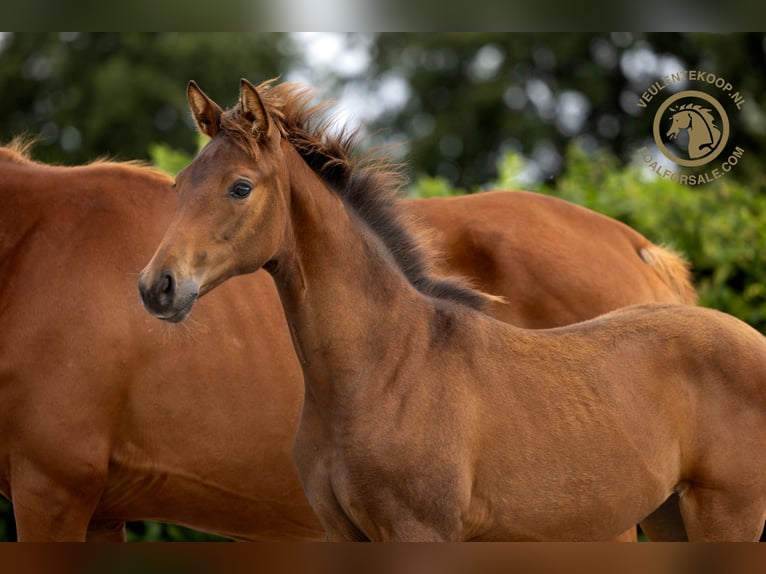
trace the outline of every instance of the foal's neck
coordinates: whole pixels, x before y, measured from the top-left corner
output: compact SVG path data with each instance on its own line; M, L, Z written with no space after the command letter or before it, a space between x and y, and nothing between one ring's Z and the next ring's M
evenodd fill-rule
M366 384L386 370L402 351L402 341L413 328L419 313L428 314L427 300L406 279L381 241L306 164L292 147L286 146L287 165L290 176L290 220L284 249L278 256L273 274L308 385L311 379L338 386L348 383Z

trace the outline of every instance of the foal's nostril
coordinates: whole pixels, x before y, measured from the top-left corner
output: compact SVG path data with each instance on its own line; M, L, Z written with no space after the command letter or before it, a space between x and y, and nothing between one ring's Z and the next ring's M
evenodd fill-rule
M156 273L142 273L138 285L139 292L144 308L151 314L158 318L172 322L181 322L187 317L199 293L199 285L194 279L188 278L179 281L171 270L166 269Z
M179 287L178 283L173 272L166 268L153 278L151 273L142 272L138 282L139 293L144 306L149 312L161 318L165 318L165 316L174 311Z
M173 275L168 271L164 271L160 279L159 288L161 294L166 295L170 295L174 292L175 282Z

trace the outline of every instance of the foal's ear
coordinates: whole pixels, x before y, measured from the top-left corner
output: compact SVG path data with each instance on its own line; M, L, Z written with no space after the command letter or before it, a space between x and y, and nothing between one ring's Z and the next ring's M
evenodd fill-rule
M269 134L271 126L271 121L265 107L260 95L255 86L246 79L242 77L241 81L240 100L241 111L245 118L253 124L252 128L254 132L259 132L263 134Z
M196 123L201 132L212 138L218 131L220 124L220 117L223 112L221 108L202 91L193 80L189 82L187 89L187 96L189 105Z

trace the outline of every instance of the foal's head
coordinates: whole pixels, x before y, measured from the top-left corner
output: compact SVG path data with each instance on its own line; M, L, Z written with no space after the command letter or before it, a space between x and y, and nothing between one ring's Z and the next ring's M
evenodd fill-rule
M268 110L257 88L243 78L238 104L226 113L192 81L187 90L189 106L199 129L211 139L194 160L176 176L179 201L178 211L155 255L141 274L139 288L145 307L157 317L174 322L183 320L188 314L195 300L231 276L256 271L276 254L287 218L285 189L287 179L280 142L280 129L270 114L279 110Z
M239 101L233 109L224 111L191 82L188 88L188 102L199 129L212 139L176 179L179 198L179 209L154 257L142 273L138 284L145 307L157 317L171 321L183 321L197 298L234 275L248 273L280 260L280 251L288 232L290 189L301 183L300 177L319 178L381 240L408 281L423 294L481 308L487 303L484 296L452 280L435 279L430 273L429 262L416 238L402 222L396 199L402 181L399 171L371 158L349 159L355 153L356 132L344 130L331 134L332 123L320 117L327 104L311 104L312 92L290 84L256 87L242 79ZM311 169L296 169L296 157Z

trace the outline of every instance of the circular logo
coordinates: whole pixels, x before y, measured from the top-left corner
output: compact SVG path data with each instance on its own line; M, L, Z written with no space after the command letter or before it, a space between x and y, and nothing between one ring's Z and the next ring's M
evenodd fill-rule
M725 149L729 136L729 120L725 110L715 98L701 91L687 90L675 94L667 99L659 108L654 116L653 133L655 142L664 155L676 164L689 167L703 166L713 160Z

